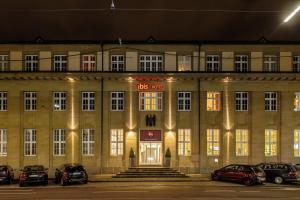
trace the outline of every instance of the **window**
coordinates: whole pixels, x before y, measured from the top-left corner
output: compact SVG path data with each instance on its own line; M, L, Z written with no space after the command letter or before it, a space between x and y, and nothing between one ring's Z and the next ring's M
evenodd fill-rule
M94 55L83 55L82 58L82 71L96 71L96 56Z
M220 148L220 133L219 129L208 129L207 132L207 155L210 156L219 156Z
M24 134L24 155L27 156L35 156L36 154L36 130L34 129L25 129Z
M38 55L26 55L25 58L25 71L31 72L36 71L38 71L38 65L39 61L38 59Z
M191 71L192 69L192 56L190 55L178 55L177 60L178 58L178 71Z
M248 56L249 55L236 55L235 58L235 67L237 72L245 72L249 71Z
M221 93L219 92L207 92L207 111L220 111L221 109Z
M37 102L37 93L35 92L24 92L24 105L25 111L34 111L36 110Z
M191 92L178 92L178 111L190 111L191 109Z
M124 109L124 92L111 92L111 110L114 111L123 111Z
M295 131L294 129L294 156L296 157L300 157L300 129L296 129Z
M53 92L53 109L56 111L62 111L66 109L66 92Z
M235 93L236 107L236 111L247 111L248 109L248 92L237 92Z
M95 110L95 92L82 92L82 110L85 111L91 111Z
M277 130L271 129L266 129L265 132L265 156L276 156L277 154Z
M95 131L91 129L83 129L82 132L82 154L85 155L90 156L94 155L94 151L95 135Z
M237 129L236 132L236 156L248 156L248 130L244 129Z
M110 137L111 145L111 155L114 156L123 155L123 129L111 129L111 139Z
M163 96L162 92L140 92L139 95L139 103L140 111L161 111L162 109L162 96Z
M178 155L188 156L191 155L191 130L189 129L179 129L178 132Z
M265 92L265 111L276 111L277 109L277 92Z
M124 56L122 55L112 55L111 58L111 71L124 71Z
M265 55L264 58L264 71L267 72L276 72L277 70L277 56L275 55Z
M65 130L63 129L54 129L53 142L53 154L56 156L61 156L65 155L65 143L66 145L65 138Z
M162 71L163 61L163 56L159 55L141 55L140 58L140 70L143 71Z
M0 111L7 111L7 92L0 92Z
M219 62L220 58L219 60L219 55L207 55L206 58L207 71L210 72L216 72L220 71L219 64L220 60Z
M8 55L0 55L0 71L9 71L9 66Z
M59 72L66 71L67 69L67 55L54 55L53 62L53 66L54 64L53 69L54 71Z
M7 130L5 129L0 129L0 156L7 156Z
M293 56L293 72L300 72L300 57L298 54L297 56Z
M294 98L294 111L300 111L300 92L296 92Z

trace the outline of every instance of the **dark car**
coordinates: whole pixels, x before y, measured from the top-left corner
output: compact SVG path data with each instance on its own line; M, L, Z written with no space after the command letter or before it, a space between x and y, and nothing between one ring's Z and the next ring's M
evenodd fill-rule
M13 183L14 179L14 173L12 168L8 165L4 165L0 166L0 183L4 183L9 184Z
M262 163L257 166L261 167L263 169L266 175L266 178L268 182L273 182L277 184L280 184L284 182L299 182L300 180L300 176L298 172L296 167L292 164L284 163Z
M27 184L38 184L47 185L48 183L48 176L47 169L43 167L45 166L39 165L33 165L29 166L25 166L23 170L21 170L21 172L19 176L19 185L20 187L24 187Z
M211 175L212 180L218 180L231 181L243 183L243 184L248 185L261 184L266 180L264 171L260 168L256 166L252 165L247 165L233 164L224 167L220 169L214 171Z
M55 176L55 183L60 183L64 186L71 183L82 183L87 184L88 180L88 176L86 171L84 167L82 165L78 164L64 164L63 166L58 169L56 169Z

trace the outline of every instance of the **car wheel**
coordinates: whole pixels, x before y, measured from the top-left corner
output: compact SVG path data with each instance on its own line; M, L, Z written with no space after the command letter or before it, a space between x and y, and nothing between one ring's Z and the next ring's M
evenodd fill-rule
M60 180L62 186L66 186L68 184L62 179L64 178L61 178L61 182Z
M244 179L243 183L245 184L243 185L249 186L253 185L253 181L249 178L245 179Z
M88 182L88 180L83 181L84 184L87 184Z
M277 184L282 184L283 182L283 178L278 176L279 177L275 177L274 180L274 182Z
M215 174L214 173L211 177L212 180L214 181L218 181L219 179L219 177Z

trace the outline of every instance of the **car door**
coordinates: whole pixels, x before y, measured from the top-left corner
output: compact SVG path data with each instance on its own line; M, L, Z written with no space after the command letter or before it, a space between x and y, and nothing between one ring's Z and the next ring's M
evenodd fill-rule
M235 171L237 168L237 166L235 165L230 165L224 168L223 177L225 180L234 180L234 175Z

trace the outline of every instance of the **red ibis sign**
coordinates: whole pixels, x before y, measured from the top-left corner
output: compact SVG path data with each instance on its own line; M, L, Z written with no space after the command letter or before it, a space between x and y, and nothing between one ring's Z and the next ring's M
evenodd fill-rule
M161 130L141 130L140 133L140 141L162 141L162 139Z
M138 85L137 83L137 88L138 90L151 91L160 91L164 89L164 86L162 84L158 83L139 83Z

